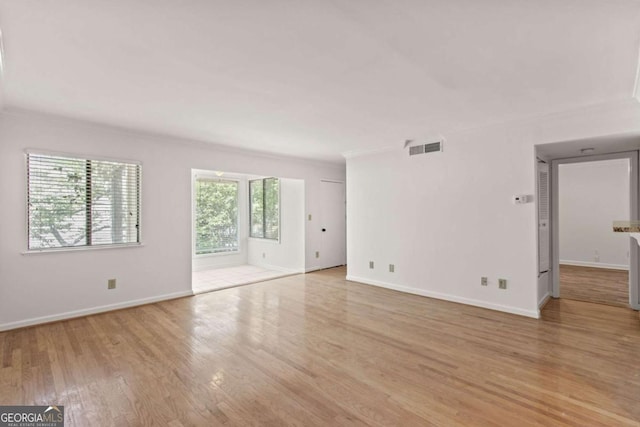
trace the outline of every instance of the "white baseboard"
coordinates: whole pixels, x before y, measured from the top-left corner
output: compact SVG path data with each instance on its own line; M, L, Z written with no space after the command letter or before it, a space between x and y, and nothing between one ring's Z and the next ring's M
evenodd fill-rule
M539 310L543 308L544 306L548 301L551 297L550 293L548 292L546 292L538 302L538 308Z
M608 269L623 270L629 270L629 266L627 265L611 264L596 262L577 261L571 260L560 260L558 264L565 265L578 266L598 268Z
M101 313L120 309L133 307L168 300L189 296L193 296L193 292L190 290L140 299L107 305L72 311L46 316L28 319L2 324L0 324L0 331L3 331L52 322Z
M347 280L385 288L432 298L470 305L483 308L534 318L539 318L540 314L539 310L525 310L515 307L491 303L484 301L461 297L454 295L431 291L403 286L385 282L347 275Z

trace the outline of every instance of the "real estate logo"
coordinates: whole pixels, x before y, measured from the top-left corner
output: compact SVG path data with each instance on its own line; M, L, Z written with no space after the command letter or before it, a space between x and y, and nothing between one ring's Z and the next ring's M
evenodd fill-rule
M0 406L0 427L64 427L64 406Z

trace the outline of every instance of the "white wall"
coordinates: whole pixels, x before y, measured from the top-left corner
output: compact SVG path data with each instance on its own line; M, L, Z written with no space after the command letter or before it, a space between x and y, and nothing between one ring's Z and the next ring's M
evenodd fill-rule
M345 179L344 166L250 153L201 143L22 111L5 111L0 114L0 237L0 330L98 310L183 295L191 294L191 169L226 170L258 175L271 175L304 180L306 213L320 211L317 203L320 180L324 178ZM34 254L23 255L26 245L26 177L24 152L27 148L141 161L143 169L141 225L143 247ZM320 238L320 231L306 226L306 260L312 259ZM117 289L108 291L105 283L110 277L118 280ZM305 267L314 265L307 262Z
M248 238L248 264L255 265L276 270L301 273L305 271L305 208L304 204L305 198L304 184L301 180L289 179L280 179L280 243L268 240L252 238Z
M630 211L629 200L629 159L617 159L604 161L566 164L559 164L559 249L560 263L598 267L628 269L629 265L629 235L622 233L613 233L611 223L615 220L628 220Z
M347 233L348 279L534 317L538 316L538 302L543 296L538 288L537 255L537 228L534 203L519 205L512 204L511 199L514 194L535 194L535 145L597 136L640 131L640 110L636 101L597 106L573 112L545 116L538 119L447 134L443 152L410 157L399 141L397 148L378 152L360 153L347 159ZM507 278L508 290L497 289L498 278ZM481 287L481 276L489 276L489 286ZM388 272L388 263L395 263L395 273ZM377 267L372 270L367 266L371 259Z

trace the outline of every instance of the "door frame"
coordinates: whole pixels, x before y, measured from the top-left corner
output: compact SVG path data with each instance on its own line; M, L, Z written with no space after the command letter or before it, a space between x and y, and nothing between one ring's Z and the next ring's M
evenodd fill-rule
M637 220L639 211L638 200L639 177L638 168L638 161L639 151L627 151L625 152L555 159L551 160L550 176L551 186L551 238L552 242L551 251L552 296L559 299L560 293L559 259L559 165L597 161L620 159L628 159L630 166L629 181L630 220ZM639 256L640 252L638 242L629 235L630 254L629 263L629 306L635 310L640 310L640 281L638 275ZM615 218L611 218L613 228Z

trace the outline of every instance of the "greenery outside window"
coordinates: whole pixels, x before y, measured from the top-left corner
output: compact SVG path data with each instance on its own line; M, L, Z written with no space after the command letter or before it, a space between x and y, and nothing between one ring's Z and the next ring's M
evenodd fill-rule
M134 244L140 242L140 178L141 168L139 164L29 153L27 157L28 250L44 250L60 248Z
M262 179L249 181L250 217L250 237L274 240L279 240L279 232L280 220L279 213L280 207L279 180L276 178L266 178Z
M195 251L196 255L202 255L235 252L239 251L238 216L238 189L239 185L237 181L201 177L197 177L195 184L196 199L195 206Z

